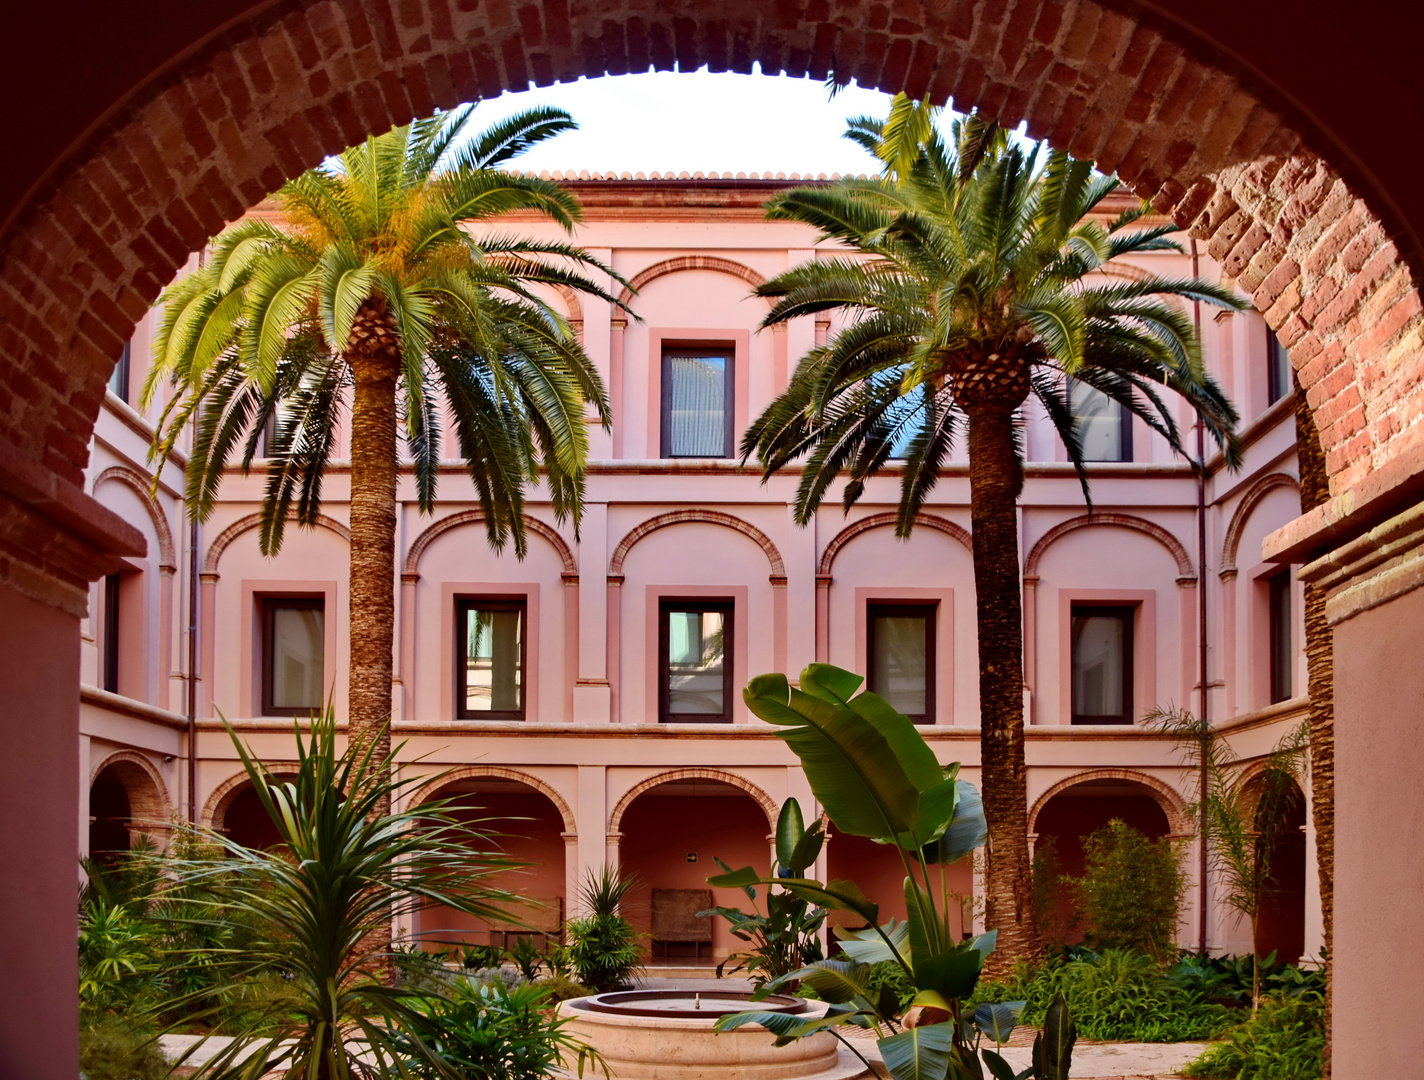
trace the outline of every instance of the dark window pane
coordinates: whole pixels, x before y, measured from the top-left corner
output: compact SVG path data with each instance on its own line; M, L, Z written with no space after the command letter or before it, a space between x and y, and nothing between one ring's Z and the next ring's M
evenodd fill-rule
M1131 647L1132 613L1130 609L1075 607L1071 614L1072 718L1074 722L1096 723L1131 722L1132 697L1132 651Z
M104 577L103 614L103 625L101 633L102 688L113 693L119 692L119 652L121 576L116 573Z
M267 705L274 710L303 713L321 710L324 702L324 609L320 604L296 605L273 603L269 605L268 635L268 680Z
M929 687L928 614L876 614L872 608L868 638L871 644L869 679L870 688L898 711L909 716L925 716L929 711Z
M1274 333L1268 330L1268 348L1267 352L1268 372L1268 399L1272 405L1293 391L1293 370L1287 352Z
M471 604L463 606L464 629L463 710L466 714L499 712L504 714L523 710L522 686L523 680L523 630L524 614L522 606L485 606Z
M119 359L111 373L108 385L109 390L123 401L128 402L129 398L130 369L131 365L131 345L126 342Z
M666 454L670 457L724 457L728 456L727 435L731 358L726 355L675 355L669 354L664 367L665 423Z
M1085 461L1105 462L1131 461L1131 429L1129 416L1121 404L1087 383L1071 380L1070 385L1070 406Z
M1292 622L1290 576L1289 572L1276 575L1268 580L1270 652L1270 699L1272 703L1284 701L1293 696L1292 633Z
M731 636L733 616L732 606L724 601L705 603L672 601L660 604L659 643L660 673L660 719L664 721L695 722L726 721L731 720Z

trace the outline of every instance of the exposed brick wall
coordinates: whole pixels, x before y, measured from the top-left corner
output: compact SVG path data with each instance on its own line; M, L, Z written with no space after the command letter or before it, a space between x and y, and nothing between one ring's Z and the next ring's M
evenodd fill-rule
M294 0L234 28L126 107L71 158L0 243L0 441L72 485L79 483L106 376L131 328L189 252L291 175L374 130L509 87L657 67L778 70L820 78L832 67L866 85L906 90L1027 123L1030 133L1112 169L1207 243L1253 294L1289 349L1315 409L1337 495L1424 435L1421 299L1409 270L1369 209L1307 148L1300 132L1230 68L1155 27L1089 0L785 0L771 5L744 0L472 2L468 0Z

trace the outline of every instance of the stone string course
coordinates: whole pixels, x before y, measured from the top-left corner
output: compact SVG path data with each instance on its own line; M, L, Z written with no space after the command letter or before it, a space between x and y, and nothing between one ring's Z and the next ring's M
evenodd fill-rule
M720 0L487 0L294 0L232 30L144 91L69 159L0 241L0 450L27 459L67 484L79 486L105 380L131 329L189 253L291 176L370 132L474 98L580 76L657 69L768 70L823 79L833 68L843 77L1026 123L1029 132L1113 172L1197 237L1254 298L1288 349L1315 412L1337 497L1392 459L1424 451L1424 314L1411 270L1378 219L1343 179L1308 148L1301 132L1224 63L1189 50L1168 31L1089 0ZM49 562L43 527L9 514L0 541L0 573L14 582Z

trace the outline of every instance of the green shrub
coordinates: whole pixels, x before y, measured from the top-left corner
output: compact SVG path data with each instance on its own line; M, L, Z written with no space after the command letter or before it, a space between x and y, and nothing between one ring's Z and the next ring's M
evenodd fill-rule
M622 876L616 869L605 866L599 876L589 875L579 894L588 913L586 917L567 921L565 930L569 938L568 961L578 981L596 994L615 990L625 985L639 964L638 934L620 911L621 902L635 884L635 878Z
M1059 949L1064 946L1069 931L1075 928L1075 921L1062 918L1057 911L1057 898L1065 880L1057 850L1055 836L1049 835L1041 838L1036 844L1031 869L1032 873L1031 896L1036 922L1044 942L1050 949Z
M534 984L546 992L550 1001L559 1002L588 995L592 992L587 987L576 981L563 972L552 972Z
M544 1080L561 1060L575 1066L581 1076L587 1063L603 1064L594 1053L563 1030L569 1020L555 1018L548 1009L549 991L536 984L522 984L508 989L499 981L480 988L460 979L443 998L428 1000L417 1009L419 1017L406 1032L394 1033L396 1050L407 1051L413 1075L422 1079L457 1076L464 1080ZM414 1039L422 1039L444 1067L444 1071L414 1052Z
M981 983L971 1002L1027 1001L1021 1022L1040 1026L1054 995L1062 993L1082 1039L1106 1041L1173 1042L1212 1038L1228 1028L1235 1016L1231 1009L1204 1000L1200 994L1177 985L1166 979L1151 956L1116 949L1099 955L1086 949L1075 951L1070 958L1052 961L1034 968L1020 967L1013 978L1005 982Z
M1176 953L1175 933L1186 880L1180 866L1180 851L1167 839L1153 840L1118 819L1084 839L1085 873L1075 884L1088 943L1095 949L1124 949L1145 953L1164 963Z
M1284 990L1263 996L1256 1016L1239 1024L1226 1033L1225 1041L1211 1047L1182 1070L1183 1075L1231 1080L1316 1080L1321 1076L1324 1041L1323 1000L1317 992L1309 991L1293 996Z
M169 1067L150 1031L134 1028L116 1021L107 1021L81 1029L79 1037L80 1073L82 1080L161 1080L169 1075Z

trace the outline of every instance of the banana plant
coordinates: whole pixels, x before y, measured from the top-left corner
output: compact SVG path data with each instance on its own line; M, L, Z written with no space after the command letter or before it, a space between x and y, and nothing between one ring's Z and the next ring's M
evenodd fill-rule
M699 917L715 915L727 920L731 934L751 945L749 950L734 953L717 966L717 977L744 971L754 981L754 1000L770 992L766 984L823 957L818 932L826 919L827 910L772 884L766 888L765 913L758 907L757 890L752 884L741 887L751 904L751 911L720 905L698 913ZM799 878L816 860L824 843L823 824L818 820L807 830L798 801L791 797L782 805L776 832L776 859L771 878ZM727 873L732 873L731 867L714 855L715 862Z
M958 777L958 763L942 766L911 721L873 693L859 692L863 678L827 664L807 666L795 688L779 673L751 680L742 695L752 713L771 724L800 760L815 797L838 830L890 846L898 852L904 868L905 920L879 921L880 905L850 880L821 881L804 875L814 859L767 879L750 866L707 879L715 887L775 886L814 905L852 912L867 921L867 929L842 935L846 960L819 960L768 982L768 991L803 982L829 1004L826 1014L813 1018L756 1010L721 1018L718 1031L756 1023L772 1031L780 1045L826 1030L861 1057L842 1030L847 1024L876 1031L881 1058L894 1080L983 1080L986 1061L997 1080L1018 1080L990 1050L980 1057L981 1041L1006 1041L1024 1005L1020 1002L967 1007L962 1004L975 990L984 961L994 947L994 932L964 942L953 939L946 868L986 842L988 830L977 789ZM897 963L917 990L909 1008L901 1017L894 993L870 991L870 964ZM1056 1080L1065 1055L1041 1039L1036 1055L1044 1080ZM1057 1014L1055 1038L1073 1031L1065 1006ZM1041 1074L1037 1063L1025 1076Z

